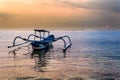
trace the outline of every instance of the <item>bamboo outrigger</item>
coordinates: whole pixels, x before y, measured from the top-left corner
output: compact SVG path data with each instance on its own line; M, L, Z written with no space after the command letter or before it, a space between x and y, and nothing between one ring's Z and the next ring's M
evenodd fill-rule
M35 29L34 32L35 30L35 34L30 34L27 38L23 38L19 36L15 37L13 41L13 45L12 46L8 46L8 48L9 48L22 45L27 43L30 42L32 46L32 49L35 50L41 50L46 48L53 45L52 44L52 43L59 40L62 40L64 44L63 52L66 52L67 49L71 47L72 43L70 37L66 35L64 36L55 38L53 34L52 36L49 31L45 30L39 30ZM20 40L26 41L24 43L16 44L16 40L18 39L22 39ZM32 36L34 37L34 40L30 40L31 35ZM66 39L68 39L69 43L66 42ZM36 38L39 38L41 40L36 40ZM39 34L40 35L37 34L38 32Z

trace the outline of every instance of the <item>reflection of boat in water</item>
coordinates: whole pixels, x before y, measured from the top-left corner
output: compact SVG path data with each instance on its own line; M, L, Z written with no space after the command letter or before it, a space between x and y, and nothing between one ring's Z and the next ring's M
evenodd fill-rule
M45 48L41 50L33 50L31 54L31 58L35 60L35 64L34 69L39 72L45 72L46 70L47 64L48 66L49 61L51 58L50 59L51 55L51 51L50 50L54 47L48 47L46 48ZM64 53L64 58L66 55L66 53Z
M39 51L33 50L31 56L35 61L35 66L34 67L35 71L44 72L46 71L44 70L46 67L48 63L47 59L48 60L50 56L50 54L45 54L48 53L49 53L49 49L47 48Z
M26 54L26 57L28 55L29 57L30 55L29 60L31 56L32 59L34 59L35 63L34 67L35 71L44 72L45 72L44 67L45 69L48 63L48 59L50 59L50 49L52 49L52 47L47 48L49 47L47 47L41 50L34 50L28 53L25 53L23 55ZM24 49L28 49L30 47L26 46L27 47L23 46L25 47L20 47L10 51L7 53L11 56L12 55L14 59L15 57L15 60L18 60L16 59L20 57L20 52L19 54L19 52ZM23 59L25 58L20 58ZM22 57L22 53L21 55ZM26 64L27 64L27 63L26 62ZM18 55L19 55L19 56L18 56Z
M52 43L58 41L59 40L63 41L64 45L63 52L66 52L67 49L71 47L72 44L71 41L70 37L66 35L65 36L57 37L55 39L54 35L51 35L49 31L45 30L34 30L35 32L35 34L31 34L27 37L29 38L23 38L19 36L15 37L13 41L13 45L12 46L8 46L8 48L9 48L21 45L25 44L29 42L32 46L33 50L41 50L50 46L52 46ZM20 40L26 41L24 43L16 44L16 40L18 39L22 39ZM31 35L32 36L34 37L34 40L30 40ZM40 40L35 39L37 38Z
M48 62L49 64L50 58L51 60L53 56L50 56L54 54L50 54L54 52L54 50L52 46L44 48L45 49L39 50L31 50L33 51L29 50L31 51L27 50L29 51L25 53L26 52L20 52L25 49L29 49L29 46L22 46L24 47L20 47L10 51L9 52L8 54L10 55L11 53L13 56L13 58L17 58L14 60L18 60L16 59L23 55L24 55L25 57L26 55L29 60L31 56L31 59L33 59L35 63L34 67L35 71L42 72L46 72L48 67ZM65 56L66 54L67 53L62 54ZM20 53L24 53L22 54L20 56ZM22 58L20 59L24 59L26 58Z

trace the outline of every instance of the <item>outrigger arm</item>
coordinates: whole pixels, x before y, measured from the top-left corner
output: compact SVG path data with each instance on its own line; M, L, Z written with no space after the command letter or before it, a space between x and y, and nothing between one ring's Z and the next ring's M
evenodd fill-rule
M8 48L10 48L18 46L25 44L29 42L28 40L19 36L18 36L16 37L15 37L13 41L13 45L12 46L8 46ZM16 41L18 38L24 40L25 42L24 43L16 44Z
M32 36L38 38L42 38L33 34L30 34L27 39L25 38L19 37L21 36L16 36L13 41L13 45L12 46L8 46L8 48L19 46L25 44L29 42L32 42L34 40L30 40L31 35ZM20 40L26 41L24 43L16 44L16 40L18 39L22 39Z
M56 38L55 41L62 40L64 44L64 47L63 52L66 52L67 49L71 47L72 43L70 37L66 35L66 36ZM65 39L66 37L69 41L69 44L67 44Z

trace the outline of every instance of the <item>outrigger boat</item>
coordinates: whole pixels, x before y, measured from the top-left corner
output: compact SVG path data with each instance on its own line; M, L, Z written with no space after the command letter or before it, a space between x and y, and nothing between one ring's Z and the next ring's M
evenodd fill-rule
M49 31L45 30L39 30L35 29L34 32L35 30L35 34L30 34L27 38L23 38L19 36L16 36L13 41L13 45L12 46L8 46L8 48L9 48L22 45L30 42L31 46L32 44L32 49L35 50L41 50L47 48L51 46L53 46L52 43L58 41L58 40L62 40L64 44L63 52L66 52L67 49L71 47L72 43L70 37L66 35L64 36L55 38L53 34L52 36ZM26 41L24 43L16 44L16 40L18 39L22 39L20 40ZM35 40L30 40L30 36L31 38L33 35L34 39ZM69 42L66 42L66 40L67 38L68 40L67 41ZM38 38L39 38L39 40L35 39Z

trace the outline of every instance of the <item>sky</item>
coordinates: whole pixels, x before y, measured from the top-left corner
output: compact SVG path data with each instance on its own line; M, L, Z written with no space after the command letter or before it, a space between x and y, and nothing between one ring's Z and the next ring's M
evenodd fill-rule
M70 30L89 29L106 29L104 28L113 29L119 29L120 27L120 0L0 0L0 29L32 29L36 28L41 29L51 29L58 30L63 29Z

